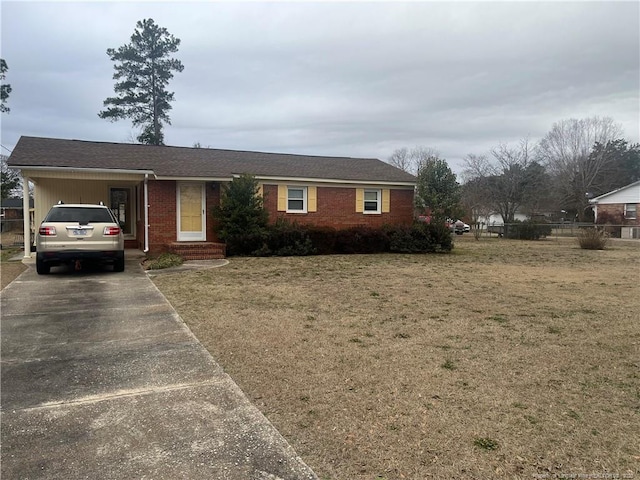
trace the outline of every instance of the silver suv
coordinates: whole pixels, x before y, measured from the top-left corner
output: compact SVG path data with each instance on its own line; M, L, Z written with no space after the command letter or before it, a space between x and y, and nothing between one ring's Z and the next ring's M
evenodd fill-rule
M122 230L116 218L110 209L103 205L73 204L59 204L52 207L41 224L36 239L36 269L38 274L46 274L50 272L50 267L64 263L74 263L77 270L83 261L96 261L113 265L114 271L120 272L124 270L124 240Z

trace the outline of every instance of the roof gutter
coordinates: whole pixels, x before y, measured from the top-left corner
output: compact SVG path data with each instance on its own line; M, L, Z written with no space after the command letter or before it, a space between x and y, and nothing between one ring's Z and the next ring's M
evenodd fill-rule
M155 175L153 170L144 170L122 169L95 168L79 167L64 167L42 166L18 165L9 165L8 167L12 169L42 171L78 172L110 173L143 175Z
M143 188L144 206L144 227L145 231L144 236L145 234L144 249L144 253L147 253L149 250L149 214L148 191L148 174L145 173Z
M321 183L340 184L373 185L398 186L415 187L416 182L404 181L393 181L369 180L356 180L338 179L320 178L298 177L265 176L262 175L256 175L255 178L259 180L282 181L288 181L310 183Z
M254 175L255 179L261 181L308 183L323 183L347 185L373 185L396 186L414 188L417 182L366 180L356 180L336 179L322 178L300 177L269 176L265 175ZM229 177L190 177L168 176L156 175L155 179L160 180L195 181L206 181L229 182L242 175L238 173L234 173Z

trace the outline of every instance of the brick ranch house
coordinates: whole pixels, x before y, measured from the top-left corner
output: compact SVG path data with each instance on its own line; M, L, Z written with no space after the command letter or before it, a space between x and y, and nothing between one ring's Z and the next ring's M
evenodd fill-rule
M67 203L103 203L110 206L123 224L126 248L135 248L154 254L171 250L192 259L224 256L224 246L219 244L211 209L220 203L221 187L240 174L250 174L256 177L271 223L280 217L302 224L343 228L358 226L381 226L387 224L409 224L413 221L415 177L378 159L343 158L211 149L96 142L22 136L8 159L9 166L20 171L22 177L35 185L34 225L38 226L52 205L60 201ZM29 251L30 228L25 224L25 252Z
M590 200L594 210L595 222L597 223L605 217L611 220L611 223L622 225L621 234L621 238L640 238L640 181L635 182L623 187L599 196Z

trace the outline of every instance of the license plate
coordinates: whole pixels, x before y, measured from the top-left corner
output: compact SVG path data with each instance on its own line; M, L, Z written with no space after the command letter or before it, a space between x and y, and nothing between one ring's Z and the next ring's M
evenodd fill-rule
M87 235L87 231L83 229L74 229L73 231L73 235L76 236L85 236Z

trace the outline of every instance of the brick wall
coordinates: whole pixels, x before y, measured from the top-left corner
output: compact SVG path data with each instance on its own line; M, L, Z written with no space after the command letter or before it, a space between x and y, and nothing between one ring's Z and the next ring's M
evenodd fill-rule
M624 218L624 212L625 204L600 204L597 206L598 216L598 222L599 224L604 217L609 217L607 221L608 223L633 226L640 226L640 205L637 205L636 219L628 219Z
M220 203L221 187L220 183L207 182L206 187L206 238L208 242L218 242L220 241L216 233L218 223L212 212L214 207L219 206Z
M149 248L151 253L155 254L168 251L168 245L177 241L177 182L166 180L148 182L149 214ZM220 197L220 184L206 181L205 185L206 199L206 242L219 242L215 231L216 227L216 222L211 212L214 206L219 205ZM144 234L139 236L140 242L144 242ZM144 229L143 219L141 228Z
M360 226L380 227L386 224L411 224L413 220L413 190L390 189L390 212L379 214L365 214L356 212L356 188L328 187L317 187L317 211L303 214L281 212L277 212L277 185L264 184L263 188L265 205L269 213L270 222L275 222L277 218L285 218L292 222L320 226L331 226L339 229Z
M176 191L176 181L162 180L164 181L148 181L148 188L149 214L149 249L153 254L168 251L168 245L177 240L177 229L176 208L177 204Z
M355 188L325 187L317 187L317 211L304 214L289 214L277 211L277 185L264 185L265 206L269 213L270 222L275 222L278 217L304 224L342 228L357 226L366 226L377 227L387 224L411 224L413 220L413 190L390 189L390 213L366 214L355 212ZM149 248L152 255L168 251L168 245L177 241L177 225L176 212L177 204L176 181L148 181L149 219ZM216 232L217 223L212 213L213 208L220 203L221 187L220 183L206 182L206 242L219 242ZM138 239L139 249L144 247L144 213L138 225ZM140 201L143 206L142 195Z

